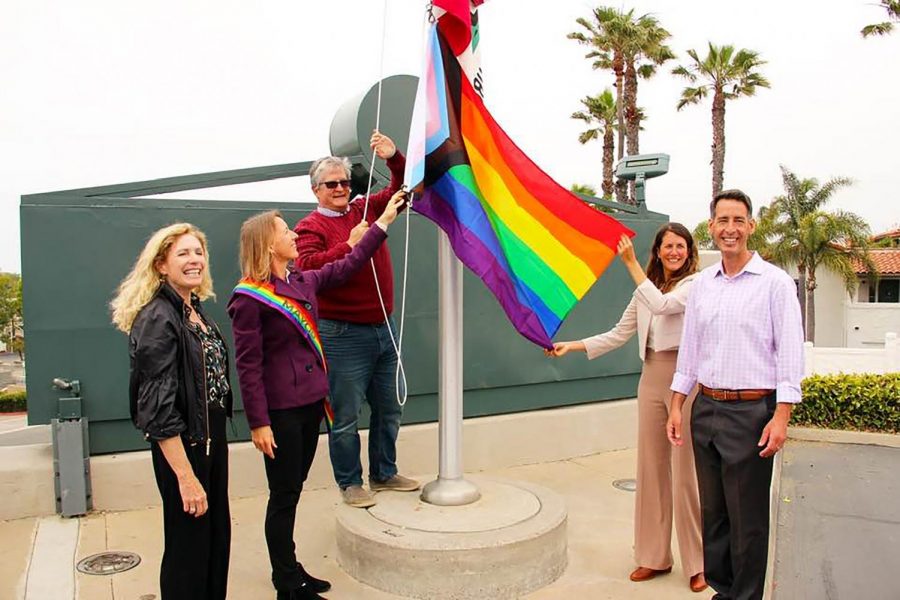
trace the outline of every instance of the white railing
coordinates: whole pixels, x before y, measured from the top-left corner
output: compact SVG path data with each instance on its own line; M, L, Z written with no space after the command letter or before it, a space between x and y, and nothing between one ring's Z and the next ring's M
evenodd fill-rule
M888 332L885 336L884 347L875 349L815 347L812 342L805 342L805 375L822 375L838 373L870 373L881 374L895 372L900 372L900 342L896 333Z

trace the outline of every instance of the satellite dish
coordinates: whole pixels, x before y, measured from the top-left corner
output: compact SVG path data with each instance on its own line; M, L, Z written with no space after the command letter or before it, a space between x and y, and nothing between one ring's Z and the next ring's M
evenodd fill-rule
M329 145L332 156L363 156L361 163L354 161L353 176L355 189L359 178L367 179L373 153L368 143L375 127L378 104L378 83L369 89L348 100L337 110L330 126ZM393 75L382 80L381 113L379 127L382 132L392 138L400 151L405 152L407 147L411 118L419 78L411 75ZM374 170L376 176L385 181L390 180L390 173L383 160L376 159Z

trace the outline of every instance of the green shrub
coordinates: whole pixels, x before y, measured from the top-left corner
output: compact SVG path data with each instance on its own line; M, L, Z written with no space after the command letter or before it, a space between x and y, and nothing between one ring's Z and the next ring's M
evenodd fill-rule
M0 413L17 412L22 412L26 410L26 391L15 391L13 392L0 392Z
M900 373L882 374L852 374L818 375L805 378L802 383L803 401L794 409L791 421L793 425L818 427L822 428L895 433L900 433Z

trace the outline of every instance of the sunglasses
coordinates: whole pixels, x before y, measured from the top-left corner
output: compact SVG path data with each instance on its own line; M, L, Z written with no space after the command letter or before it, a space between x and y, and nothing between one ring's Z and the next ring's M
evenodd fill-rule
M324 185L327 189L332 190L336 189L339 185L340 186L345 189L350 188L351 181L347 179L344 179L336 181L328 181L322 182L318 185Z

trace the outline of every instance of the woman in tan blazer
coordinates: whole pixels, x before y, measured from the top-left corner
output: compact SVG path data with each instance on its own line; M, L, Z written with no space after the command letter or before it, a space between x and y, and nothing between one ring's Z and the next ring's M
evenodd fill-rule
M671 571L673 563L671 544L673 512L683 570L693 591L701 592L708 587L704 579L698 490L689 430L683 433L687 441L682 447L673 448L667 441L665 427L668 416L670 396L669 387L673 377L687 299L698 265L698 252L690 233L682 224L668 223L657 231L645 273L636 259L632 242L623 235L618 246L619 255L638 287L619 321L610 331L577 341L559 342L546 355L560 357L571 351L586 352L590 360L622 346L637 332L639 341L639 354L644 364L638 388L638 455L634 545L635 559L638 566L629 576L632 581L644 581ZM692 394L685 406L694 401Z

